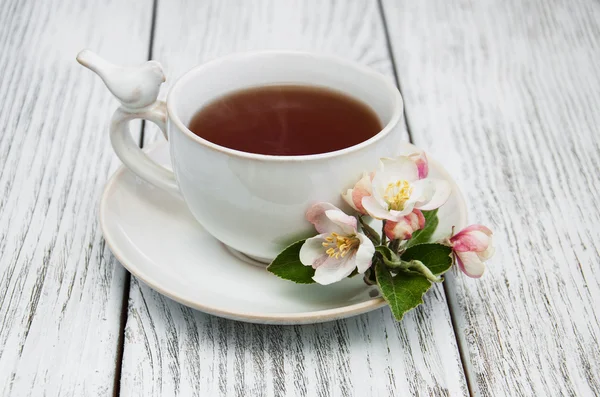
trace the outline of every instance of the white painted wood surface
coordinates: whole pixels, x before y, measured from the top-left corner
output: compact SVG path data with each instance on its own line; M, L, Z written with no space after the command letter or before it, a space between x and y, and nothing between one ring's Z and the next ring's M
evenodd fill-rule
M0 7L0 396L113 396L119 348L123 291L126 273L104 245L97 220L97 203L106 180L118 164L109 143L107 128L111 112L117 106L98 79L75 62L76 52L86 46L93 47L108 57L125 62L139 62L146 59L150 38L152 1L54 1L2 0Z
M126 326L121 385L121 396L160 396L164 395L199 396L356 396L405 395L467 395L468 392L443 290L439 287L426 296L424 306L406 316L400 325L393 320L387 308L351 319L312 326L283 327L251 325L217 318L186 308L160 295L133 278ZM366 0L346 2L320 1L215 1L200 2L176 1L158 3L153 58L163 63L167 72L167 88L184 72L201 62L236 51L271 48L299 49L337 54L369 65L393 78L381 16L376 2Z
M386 309L347 320L311 326L278 327L243 324L206 315L170 301L132 278L129 291L123 291L129 277L103 244L95 213L104 182L118 164L110 148L106 128L116 103L97 78L74 62L76 52L87 45L115 62L136 63L147 59L151 35L153 1L65 1L1 0L0 5L0 253L0 396L209 395L272 396L469 395L443 288L437 288L426 297L426 304L396 324ZM448 276L446 290L472 395L600 395L600 314L595 306L600 300L600 211L598 205L600 150L600 6L595 0L488 0L468 3L461 0L382 0L413 141L436 156L455 175L470 204L471 219L495 228L498 251L483 280L470 280L460 275ZM367 64L391 77L393 73L378 2L367 0L337 1L161 1L157 2L153 55L168 69L168 88L177 77L196 64L234 51L263 48L289 48L333 53ZM129 293L126 325L122 320L123 296ZM156 139L150 125L146 140Z
M600 254L599 166L600 160L600 2L588 0L508 1L501 0L472 2L457 0L383 1L412 137L416 143L428 149L454 173L469 200L471 219L489 225L496 231L497 253L485 277L476 281L460 276L448 279L447 290L460 339L470 387L474 395L583 396L600 395Z

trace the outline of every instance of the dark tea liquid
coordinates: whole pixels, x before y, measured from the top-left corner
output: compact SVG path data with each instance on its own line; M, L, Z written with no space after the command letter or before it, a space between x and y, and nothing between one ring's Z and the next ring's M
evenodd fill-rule
M195 114L190 123L189 128L193 133L211 142L229 148L251 153L271 155L303 155L325 153L349 147L365 141L377 134L382 128L379 118L369 106L343 93L320 87L291 85L273 85L246 89L230 93L206 105Z

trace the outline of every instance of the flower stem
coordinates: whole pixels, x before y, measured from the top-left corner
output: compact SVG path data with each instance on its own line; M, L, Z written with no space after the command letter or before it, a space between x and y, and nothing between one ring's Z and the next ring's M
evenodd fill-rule
M398 239L394 239L389 245L389 247L394 253L398 254L399 247L400 243L400 240Z
M385 233L385 230L386 220L383 220L382 223L381 244L383 245L386 245L387 243L387 237Z
M363 217L359 216L358 218L363 232L374 244L375 245L379 245L380 243L380 238L376 231L364 221Z
M377 279L376 281L374 269L377 264L378 260L376 256L375 256L371 267L366 270L364 274L363 281L368 285L376 285L377 283Z
M417 260L411 260L408 264L408 269L409 269L417 271L425 276L429 281L434 282L441 282L442 280L443 279L439 277L434 275L428 267L424 265L421 261Z
M418 260L405 261L397 258L391 260L380 254L381 258L386 266L391 269L401 271L414 271L419 273L426 277L429 281L434 282L441 282L442 278L435 275L431 272L431 270L420 261Z

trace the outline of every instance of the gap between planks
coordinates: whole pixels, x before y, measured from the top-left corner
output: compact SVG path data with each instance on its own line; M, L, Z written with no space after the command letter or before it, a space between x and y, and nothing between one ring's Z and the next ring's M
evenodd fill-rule
M113 397L120 397L121 387L121 378L123 363L123 356L125 341L125 329L128 316L128 304L130 293L132 274L128 271L126 271L124 282L119 329L119 334L117 344L117 353L115 363L115 375L113 389ZM151 60L153 55L153 47L155 31L157 8L158 0L153 0L150 31L150 35L147 60ZM138 145L142 149L144 146L144 138L145 134L146 120L142 120L142 121Z
M462 345L457 333L457 322L451 306L449 302L450 296L447 285L444 281L443 287L446 303L459 353L461 364L466 381L467 389L470 396L473 396L473 392L471 388L471 384L468 373L466 369L466 360L464 346ZM377 0L378 8L382 23L386 43L386 47L388 52L393 70L393 74L396 85L402 96L402 94L402 88L392 47L387 20L385 14L385 9L382 0ZM406 129L409 141L414 144L412 134L411 127L406 109L405 103L403 110ZM404 95L402 97L404 102Z

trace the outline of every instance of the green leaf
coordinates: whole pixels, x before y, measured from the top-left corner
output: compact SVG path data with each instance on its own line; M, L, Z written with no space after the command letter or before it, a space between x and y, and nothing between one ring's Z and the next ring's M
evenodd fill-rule
M452 266L451 248L445 245L436 243L430 243L426 244L415 245L409 248L402 254L401 259L404 261L411 261L416 260L421 262L430 269L433 274L438 275L445 273Z
M414 308L423 302L422 298L426 291L431 287L431 283L422 275L413 273L401 272L394 276L382 263L378 262L375 269L378 284L384 298L389 305L392 312L396 320L400 321L406 312Z
M412 238L407 242L406 247L410 247L415 245L429 242L439 223L437 215L438 210L436 209L432 211L422 211L425 219L425 226L424 228L413 233Z
M306 240L300 240L287 247L275 258L267 268L267 270L281 278L301 284L309 284L314 283L313 277L316 271L310 266L306 266L301 263L299 257L300 250L305 241Z
M382 242L379 235L371 226L367 224L361 216L358 217L361 227L363 233L372 241L374 245L378 245Z

